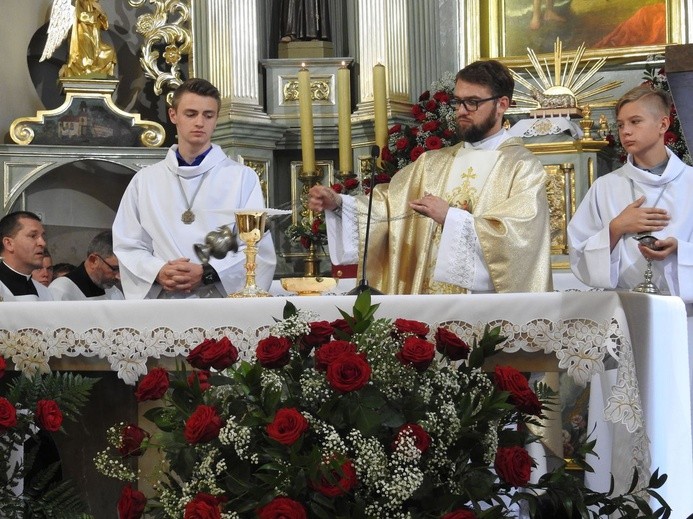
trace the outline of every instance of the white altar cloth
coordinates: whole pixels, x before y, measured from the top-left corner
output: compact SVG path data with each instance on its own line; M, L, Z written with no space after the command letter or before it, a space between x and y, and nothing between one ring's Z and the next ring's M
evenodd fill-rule
M651 467L668 474L669 479L661 493L674 509L673 517L687 517L693 510L693 455L691 434L690 385L685 306L679 298L615 292L555 292L538 294L495 294L456 296L373 296L373 302L381 304L375 317L416 319L430 324L433 332L440 323L451 327L463 338L481 334L486 323L502 326L502 333L509 338L505 350L539 352L555 355L560 366L577 381L584 383L604 372L604 361L612 356L616 361L615 385L601 387L604 399L600 410L615 436L597 438L599 453L609 461L609 468L619 482L629 483L633 465L647 473ZM105 359L122 380L132 385L146 370L147 359L183 355L205 338L228 336L246 359L250 357L259 338L267 336L275 318L280 319L287 299L301 310L313 312L316 320L334 320L340 318L339 308L350 312L355 297L334 295L321 297L282 297L246 299L0 303L0 354L13 361L18 370L49 370L49 359L63 357L94 357ZM603 450L617 441L619 449Z

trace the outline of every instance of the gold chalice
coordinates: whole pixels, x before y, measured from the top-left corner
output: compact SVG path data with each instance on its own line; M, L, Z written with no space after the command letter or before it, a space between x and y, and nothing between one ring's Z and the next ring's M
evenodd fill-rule
M235 213L236 226L239 238L246 243L245 253L246 259L245 267L246 271L246 285L242 290L229 295L229 297L239 298L242 297L270 297L269 293L256 286L255 277L257 249L257 244L264 235L267 216L267 211L239 211Z

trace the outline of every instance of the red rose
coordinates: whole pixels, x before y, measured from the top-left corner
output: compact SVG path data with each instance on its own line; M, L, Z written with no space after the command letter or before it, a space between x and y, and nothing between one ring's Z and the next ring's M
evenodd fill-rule
M17 422L16 411L14 405L5 398L0 396L0 432L6 429L16 426Z
M409 141L406 137L402 137L395 142L395 147L399 152L406 150L409 146Z
M389 183L391 179L389 175L386 173L378 173L375 178L376 182L376 186L378 184Z
M529 387L527 380L521 373L511 366L496 366L494 373L495 384L500 390L510 392L509 402L516 406L519 410L526 413L539 415L541 411L541 405L538 399L534 393Z
M122 428L120 445L118 451L123 457L138 456L143 455L143 448L142 444L144 440L150 438L150 434L136 425L132 424L129 424Z
M214 407L205 405L199 405L186 421L184 429L184 436L187 441L192 444L208 442L219 436L218 435L223 423L221 418Z
M412 162L416 161L420 156L422 154L426 151L424 147L419 145L413 148L410 153L410 158Z
M214 339L204 339L202 343L199 344L191 350L189 352L186 358L189 364L194 367L200 369L209 369L209 366L204 363L203 358L203 351L210 345L215 342Z
M415 446L421 453L425 453L429 449L431 442L431 437L419 424L413 423L402 425L398 430L392 445L393 451L401 440L403 436L413 437Z
M301 338L301 345L309 351L326 343L329 341L333 332L333 328L328 321L317 321L309 323L310 329L309 333Z
M411 135L415 138L419 133L419 128L417 127L411 129Z
M0 357L0 378L2 378L4 376L6 368L6 362L4 358L2 357Z
M348 459L337 469L328 469L328 473L321 477L320 481L312 481L311 486L320 493L329 497L335 497L346 494L354 488L358 482L356 472L352 462Z
M389 128L388 133L390 135L400 132L402 129L402 128L401 124L394 124Z
M441 138L435 135L430 135L432 136L427 137L425 141L425 146L427 149L434 150L442 148L443 144Z
M410 336L405 339L401 349L396 355L402 364L406 365L410 365L418 371L424 371L430 366L435 354L435 348L433 344L416 336Z
M284 445L292 445L298 440L309 427L308 422L302 414L295 408L282 408L277 411L273 421L266 426L267 433L270 438Z
M299 240L301 246L306 249L309 249L311 245L310 239L306 236L301 236Z
M149 400L156 400L161 398L165 394L169 387L169 373L163 368L154 368L141 380L135 392L135 396L138 402Z
M462 360L467 358L470 350L469 346L454 333L447 329L442 327L438 327L435 336L436 350L453 361Z
M678 141L678 137L675 133L671 131L667 131L664 135L664 144L670 146L674 144Z
M60 429L63 419L63 415L57 403L53 400L38 400L35 413L35 420L39 427L47 431L54 432Z
M476 515L473 511L466 509L458 509L444 515L441 519L477 519Z
M447 103L450 101L450 97L448 93L443 91L439 91L434 94L434 99L441 103Z
M500 447L497 451L494 466L497 473L504 481L513 486L520 487L525 486L529 481L532 463L532 459L524 448L516 446L510 447Z
M397 333L401 335L415 335L421 338L425 338L429 332L429 326L425 323L413 320L401 319L395 319L394 324Z
M421 107L417 104L412 106L412 114L417 120L421 120L419 119L426 116L425 115Z
M139 519L143 514L147 500L143 493L138 490L132 488L131 484L127 484L122 490L117 504L118 516L119 519Z
M394 157L388 147L384 147L382 150L381 157L383 161L385 161L389 162L393 161Z
M212 387L208 381L211 375L209 371L203 370L194 371L188 375L187 380L189 387L193 388L195 385L195 379L199 385L200 390L203 392Z
M222 500L215 496L205 493L198 493L192 500L185 505L184 510L184 519L221 519L221 511L220 504Z
M511 403L515 405L518 410L524 413L539 416L541 413L541 403L535 393L530 389L512 394L510 398Z
M290 359L291 342L286 337L279 337L271 336L259 341L256 351L256 356L258 361L263 367L270 368L280 368L286 365Z
M218 341L207 339L193 349L189 354L187 358L188 362L194 367L203 370L208 370L211 368L218 370L222 370L230 366L236 362L238 358L238 351L226 336Z
M425 103L425 108L428 112L432 112L436 110L438 106L437 100L431 99Z
M336 340L327 343L316 350L314 357L315 359L315 368L320 371L326 371L331 362L344 353L356 354L357 348L355 344L348 341Z
M301 503L286 497L276 497L266 505L260 508L256 512L259 519L306 519L307 517L305 509Z
M447 128L443 130L442 134L444 138L448 139L452 138L455 134L456 133L452 130L448 128Z
M419 101L422 102L428 100L430 97L430 92L429 90L425 90L419 97Z
M311 227L311 231L313 234L317 234L320 232L320 228L323 223L321 219L319 218L315 218L312 223Z
M341 332L342 336L350 337L353 333L351 327L345 319L338 319L331 322L331 325L335 331Z
M331 185L331 189L337 193L342 193L343 189L343 188L342 184L338 183L334 183L336 184Z
M327 380L331 387L339 392L344 393L355 391L365 386L370 378L371 372L371 368L363 354L355 354L345 353L333 360L329 365L327 369Z
M359 182L357 178L350 177L345 180L344 183L345 188L349 190L354 189L358 186Z
M438 129L439 125L439 122L435 120L431 120L433 121L428 121L423 124L421 128L423 131L428 132L432 132Z

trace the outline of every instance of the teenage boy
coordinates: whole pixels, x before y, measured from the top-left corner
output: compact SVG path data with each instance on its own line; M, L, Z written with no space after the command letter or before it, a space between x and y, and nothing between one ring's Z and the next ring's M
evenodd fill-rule
M664 136L670 125L671 98L666 92L643 85L629 91L616 104L616 113L619 138L628 155L624 166L596 180L579 206L568 227L571 267L574 274L584 283L594 287L631 289L643 281L647 258L652 260L653 282L664 292L679 296L687 303L693 302L693 210L690 202L693 198L693 168L686 165L664 145ZM654 248L648 248L635 239L639 235L651 235L655 237Z

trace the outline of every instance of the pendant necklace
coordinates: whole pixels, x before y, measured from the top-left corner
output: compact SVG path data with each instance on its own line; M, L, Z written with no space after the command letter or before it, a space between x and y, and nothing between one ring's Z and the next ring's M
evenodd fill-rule
M195 215L192 209L195 199L205 179L208 172L202 173L202 177L190 200L189 201L187 197L183 188L181 179L179 175L176 176L181 193L185 201L187 208L181 215L181 220L184 224L189 225L195 221Z

